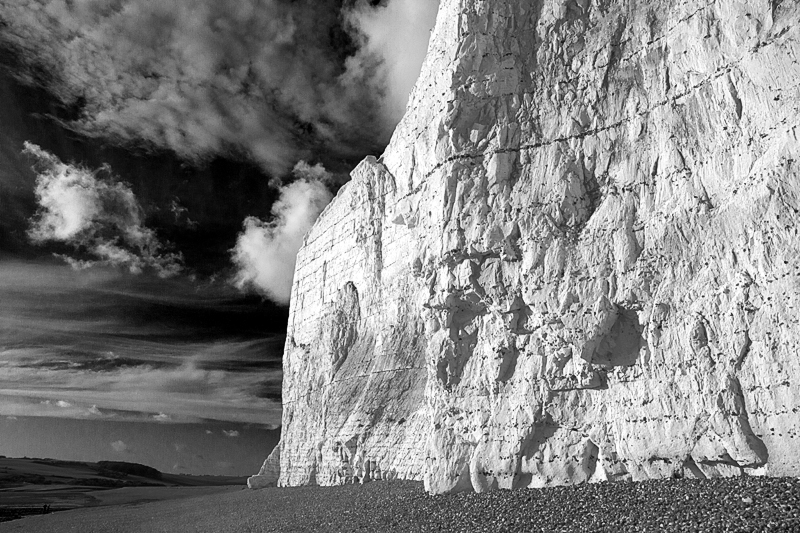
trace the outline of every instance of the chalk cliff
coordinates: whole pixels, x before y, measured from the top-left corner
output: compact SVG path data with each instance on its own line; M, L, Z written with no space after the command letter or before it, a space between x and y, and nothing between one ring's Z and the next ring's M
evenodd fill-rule
M364 160L309 233L297 261L284 361L283 426L279 453L281 485L330 484L392 478L423 479L429 492L529 487L603 480L751 474L800 476L800 237L800 150L797 127L800 122L800 3L776 0L683 1L679 0L443 0L423 69L405 115L382 158Z
M248 478L247 483L248 488L257 489L277 485L280 474L280 445L276 446L264 462L258 473Z

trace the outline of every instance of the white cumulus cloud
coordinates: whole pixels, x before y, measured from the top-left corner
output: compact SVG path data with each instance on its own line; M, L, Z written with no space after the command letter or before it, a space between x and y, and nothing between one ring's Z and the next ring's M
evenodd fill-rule
M129 186L111 179L100 179L98 172L61 162L58 158L36 145L26 142L24 152L34 158L37 175L35 192L39 207L28 233L29 239L38 244L54 241L70 244L79 252L86 255L87 259L66 258L75 268L84 268L98 262L126 268L133 273L139 273L146 269L152 269L164 278L175 274L181 270L181 257L177 254L165 252L154 231L144 226L142 209Z
M323 183L325 172L320 165L312 166L302 162L295 167L295 175L300 179L282 187L278 201L272 207L272 219L266 222L254 217L247 218L233 250L233 260L238 270L234 282L240 289L253 288L262 294L279 303L288 303L290 294L297 253L302 243L303 238L332 197Z

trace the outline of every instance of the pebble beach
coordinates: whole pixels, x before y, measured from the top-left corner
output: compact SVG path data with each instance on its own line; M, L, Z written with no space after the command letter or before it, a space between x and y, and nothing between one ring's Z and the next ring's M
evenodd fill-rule
M424 491L421 483L394 481L332 487L267 488L257 491L243 489L210 496L101 508L89 508L31 517L0 524L0 532L66 533L193 532L223 533L228 532L492 532L725 532L800 531L800 480L789 478L741 477L737 478L698 480L681 479L637 482L596 483L576 486L431 496Z

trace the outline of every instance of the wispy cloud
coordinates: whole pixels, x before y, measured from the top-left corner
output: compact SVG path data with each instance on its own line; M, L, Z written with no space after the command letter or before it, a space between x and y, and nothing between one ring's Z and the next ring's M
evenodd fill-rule
M48 87L68 103L83 102L83 115L71 124L86 133L131 142L145 141L189 157L202 157L210 153L243 151L272 171L280 174L306 153L310 144L321 142L340 155L361 151L389 133L375 120L379 106L366 80L373 72L361 72L361 83L342 83L343 51L353 47L340 23L340 0L201 0L158 2L135 0L74 2L58 0L43 5L37 0L0 1L0 16L8 22L1 37L49 75Z
M244 153L277 175L290 168L294 162L319 148L339 158L373 152L385 142L396 122L379 120L383 116L397 117L420 66L437 5L436 0L395 0L373 7L362 1L353 10L340 0L176 0L158 3L148 0L87 1L55 0L43 4L38 0L0 0L0 21L6 22L0 43L16 51L29 66L28 82L42 84L82 113L69 124L87 134L133 143L143 142L171 149L184 156L196 158L225 152Z
M161 422L185 422L203 418L212 419L262 423L273 420L270 411L280 411L280 406L253 393L265 373L246 373L202 370L191 360L179 366L168 368L154 368L145 365L106 372L51 370L29 366L21 366L10 363L0 363L0 413L27 416L61 416L82 418L91 417L96 409L121 412L128 411L150 413L146 418ZM280 374L278 369L271 374Z
M233 252L233 260L238 269L234 282L240 289L253 288L278 303L288 303L290 294L297 253L302 244L303 238L332 197L324 184L327 174L320 165L312 167L302 162L295 167L296 181L281 188L280 197L271 209L273 217L268 223L251 216L245 220L243 232L239 236Z
M163 277L174 275L181 269L181 257L177 254L165 252L154 231L144 226L142 210L133 193L125 184L118 182L111 176L104 180L98 176L98 172L64 163L50 153L31 143L25 143L25 153L34 157L37 176L35 192L39 208L28 234L34 243L56 241L72 245L76 251L89 255L87 260L69 258L70 264L77 268L92 266L98 262L126 268L133 273L140 273L146 269L152 269Z
M149 283L139 287L143 277L117 273L108 269L74 271L64 264L47 265L7 261L0 262L0 376L0 415L94 419L135 420L178 423L206 418L257 423L276 423L280 417L280 405L274 399L280 397L282 334L265 338L264 325L271 315L253 314L256 309L234 303L240 298L234 288L222 284L205 292L187 280L162 280L159 294L153 297ZM196 331L199 318L208 323L214 334L209 336ZM254 319L260 328L252 332L242 325ZM169 305L163 313L158 306ZM262 390L265 379L270 383Z
M88 405L76 400L69 402L64 400L48 399L41 400L41 396L23 396L19 397L9 396L4 397L0 392L0 413L10 417L25 416L41 416L59 418L86 419L115 419L119 416L113 411L101 412L96 405ZM143 419L139 416L133 415L128 418ZM54 399L59 394L51 394ZM127 418L122 415L122 419Z

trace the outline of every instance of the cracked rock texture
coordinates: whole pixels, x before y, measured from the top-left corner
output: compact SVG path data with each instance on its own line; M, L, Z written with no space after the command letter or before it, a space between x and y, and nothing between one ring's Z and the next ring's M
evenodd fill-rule
M364 160L309 233L297 261L284 363L284 406L279 485L330 484L391 478L423 479L429 492L546 486L590 481L751 474L800 476L800 327L799 150L800 4L786 0L723 0L708 2L669 0L443 0L423 69L405 114L382 158Z

